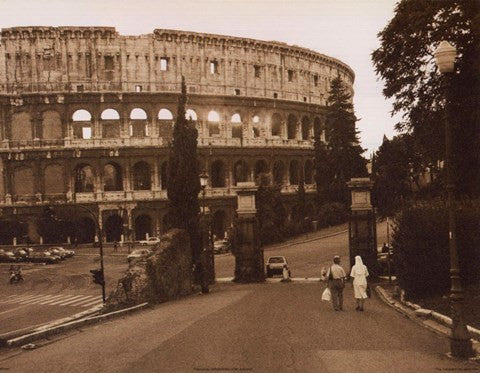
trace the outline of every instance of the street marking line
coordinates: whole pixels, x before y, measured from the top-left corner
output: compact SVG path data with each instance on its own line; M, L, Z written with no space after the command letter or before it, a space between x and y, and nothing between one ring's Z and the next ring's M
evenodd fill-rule
M92 296L80 296L83 298L79 299L71 300L67 302L61 304L61 306L72 305L79 302L80 303L82 303L87 302L92 300L90 299L94 297Z
M1 302L4 303L15 303L24 300L34 298L39 295L37 294L33 295L29 294L31 295L21 295L13 296L17 298L14 298L10 299L5 302Z
M86 296L84 299L76 300L72 302L71 302L70 306L78 306L84 303L88 303L92 302L95 297L96 299L96 296Z
M53 303L50 304L52 305L56 305L63 306L67 304L69 302L75 299L77 299L83 297L82 295L78 295L76 296L72 296L68 298L63 299Z
M4 314L17 310L21 308L24 308L28 305L23 305L21 306L20 306L13 308L12 309L1 312L0 311L0 315L3 314Z
M23 302L25 303L19 303L22 304L36 304L44 301L49 300L54 297L56 296L54 295L47 295L40 298L38 298L34 300L28 301Z
M96 300L86 304L83 304L82 307L87 307L98 304L103 304L103 300L101 297L100 299L96 299Z
M39 304L46 305L44 304L49 304L51 302L58 300L63 297L65 296L63 295L57 295L53 297L52 298L47 300L48 301L43 301Z
M46 297L48 297L51 295L37 295L27 300L23 300L15 303L24 304L25 304L33 302L33 301L42 299Z

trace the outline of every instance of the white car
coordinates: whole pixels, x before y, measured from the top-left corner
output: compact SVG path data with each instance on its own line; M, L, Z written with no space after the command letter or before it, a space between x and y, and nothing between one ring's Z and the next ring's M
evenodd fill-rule
M288 265L286 258L282 256L274 256L268 258L266 266L266 271L267 277L271 277L275 274L282 274L284 265Z
M127 261L130 263L134 261L143 260L147 258L151 255L152 255L152 251L150 249L144 248L146 249L137 249L127 256Z
M138 242L142 245L155 245L159 243L160 243L160 238L156 237L150 237L146 240L142 240Z

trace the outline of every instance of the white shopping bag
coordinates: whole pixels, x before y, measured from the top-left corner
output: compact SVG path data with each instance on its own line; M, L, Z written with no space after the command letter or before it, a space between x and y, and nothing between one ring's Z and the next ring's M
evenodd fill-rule
M322 294L322 300L328 302L332 301L331 300L331 292L329 288L327 287Z

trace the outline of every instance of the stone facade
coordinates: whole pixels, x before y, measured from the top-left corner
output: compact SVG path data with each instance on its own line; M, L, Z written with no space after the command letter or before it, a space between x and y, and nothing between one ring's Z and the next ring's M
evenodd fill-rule
M15 233L20 240L39 242L41 234L37 216L45 205L67 206L84 205L94 210L106 233L106 240L142 239L147 235L158 235L168 227L166 186L168 151L182 74L186 78L188 98L187 116L194 120L198 128L200 165L210 176L206 196L216 236L222 236L231 224L236 207L236 182L254 181L260 172L271 172L276 183L282 183L286 201L293 200L301 174L305 177L307 195L315 192L313 169L313 127L322 128L327 92L331 79L339 75L353 92L354 73L341 61L310 50L281 43L226 36L157 29L150 35L120 36L113 27L17 27L2 29L0 49L0 208L3 218L19 226ZM82 226L79 242L91 242L94 236L91 218L80 210L75 213L76 226ZM11 243L11 234L0 231L0 244ZM310 202L309 211L314 214L314 206Z

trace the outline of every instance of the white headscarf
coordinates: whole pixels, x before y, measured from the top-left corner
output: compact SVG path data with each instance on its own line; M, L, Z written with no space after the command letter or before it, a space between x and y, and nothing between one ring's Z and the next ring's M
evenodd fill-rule
M358 256L358 254L355 258L355 264L352 268L352 273L355 271L356 274L361 274L368 273L367 270L367 268L363 263L361 256Z

